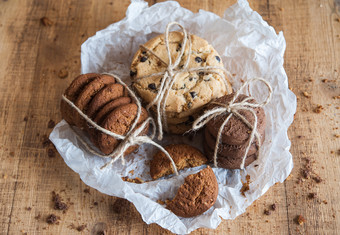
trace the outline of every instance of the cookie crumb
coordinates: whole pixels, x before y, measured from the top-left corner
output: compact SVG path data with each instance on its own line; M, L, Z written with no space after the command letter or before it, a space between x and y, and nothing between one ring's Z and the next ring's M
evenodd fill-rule
M48 157L53 158L55 157L55 151L54 150L50 148L50 150L49 148L47 152L48 156Z
M82 191L85 193L86 193L90 194L90 190L91 189L87 188Z
M138 177L137 177L133 179L131 179L126 176L121 178L123 179L121 180L128 182L139 184L146 182L145 181L141 179Z
M53 21L46 17L42 17L40 20L41 23L45 26L51 26L55 23Z
M267 209L265 209L264 212L265 215L271 215L271 212Z
M117 198L112 206L112 208L115 213L120 214L128 210L129 210L130 204L130 202L128 200L120 198Z
M308 92L304 91L302 94L307 98L310 98L311 96Z
M306 220L302 215L298 215L295 220L297 224L302 225L304 225L302 224L306 222Z
M68 205L66 203L62 202L62 200L60 196L53 191L52 193L53 195L54 209L59 210L67 211L66 210L68 209Z
M79 231L80 232L84 230L87 226L86 223L85 225L81 225L76 228L78 232Z
M57 215L51 214L47 217L46 222L49 224L57 224L58 222L59 217L55 216Z
M319 176L314 176L313 179L316 183L321 183L322 181L321 177Z
M60 69L58 73L58 77L62 79L67 77L68 75L68 71L65 69Z
M49 120L48 124L48 128L53 128L55 126L55 122L53 120Z
M276 209L276 204L275 203L271 205L271 208L274 212Z
M315 193L309 193L308 196L309 199L313 199L317 198L317 194Z
M250 180L250 176L248 175L246 175L246 181L248 182L243 182L241 181L243 185L241 189L240 190L241 194L244 196L245 196L245 192L247 192L250 188L249 189Z
M15 155L15 153L13 151L8 154L12 157L16 156Z
M322 105L317 105L317 106L314 110L315 113L321 113L323 109L324 109Z

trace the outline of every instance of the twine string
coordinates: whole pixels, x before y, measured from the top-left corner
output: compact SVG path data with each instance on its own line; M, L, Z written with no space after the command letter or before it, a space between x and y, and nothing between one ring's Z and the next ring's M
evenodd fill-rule
M231 77L231 73L223 67L215 66L208 66L202 67L188 68L190 62L191 50L192 46L190 33L189 35L185 28L180 24L176 22L172 22L167 25L165 33L165 42L167 53L169 63L167 63L151 50L143 45L140 45L141 48L146 51L153 56L167 67L165 71L151 74L137 78L137 80L141 80L147 78L159 76L162 76L160 83L158 92L155 98L146 106L147 110L156 105L156 111L157 125L158 135L157 137L160 141L163 137L163 126L166 132L168 130L167 119L165 110L166 106L166 102L169 96L171 89L176 81L178 73L191 72L200 72L213 73L217 74L221 77L227 88L229 87L225 74ZM183 34L183 39L181 48L179 53L174 62L174 64L172 60L169 42L169 34L171 27L176 26L180 27ZM185 53L186 46L188 43L188 54L184 64L181 66L180 64ZM232 91L227 91L230 93Z
M251 128L251 133L249 138L245 152L240 165L240 169L244 169L245 161L254 138L256 138L256 143L259 149L261 144L260 136L257 131L258 119L256 113L253 108L262 107L269 103L271 99L273 91L271 85L265 79L261 78L253 78L244 83L235 93L231 101L227 104L218 102L210 102L215 105L216 103L217 107L206 112L201 116L194 121L192 129L194 131L199 129L205 125L212 119L220 115L224 114L228 115L220 127L217 135L216 140L214 151L213 160L214 167L217 167L217 155L222 136L223 129L229 121L232 116L234 115L245 123L250 130ZM268 89L268 94L265 100L259 103L250 103L249 101L255 99L250 96L239 102L236 101L242 90L247 86L257 81L259 81L264 83ZM242 110L250 111L254 118L254 123L252 124L242 115L238 112Z
M116 75L108 73L104 73L104 75L108 75L114 77L119 83L125 87L129 93L132 98L134 99L137 106L138 107L136 116L126 135L121 135L110 131L100 126L91 119L71 101L64 95L62 95L62 99L81 115L90 125L97 130L103 133L121 141L111 154L105 155L99 152L89 145L85 139L80 135L76 132L72 126L70 126L76 136L89 152L100 157L105 158L113 158L103 165L100 169L104 169L119 159L121 159L123 165L125 164L124 155L125 151L130 147L134 145L140 145L145 143L153 145L161 150L171 162L171 165L176 175L178 175L178 171L175 163L170 155L163 147L152 140L156 134L156 125L153 119L149 116L138 128L137 126L142 110L141 102L140 101L132 90ZM149 123L152 127L152 132L150 136L144 135L139 136L146 127Z

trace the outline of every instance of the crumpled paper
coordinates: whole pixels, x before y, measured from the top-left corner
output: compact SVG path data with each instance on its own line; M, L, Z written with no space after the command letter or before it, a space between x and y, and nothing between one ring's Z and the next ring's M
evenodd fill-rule
M151 180L148 163L156 149L148 144L140 147L138 152L126 158L126 165L122 165L120 161L115 162L112 166L102 170L99 168L109 160L94 156L85 150L65 121L61 121L50 134L50 138L69 167L79 174L84 183L106 194L127 199L133 203L147 224L156 223L174 233L182 234L190 232L198 228L216 228L220 223L222 219L233 219L244 212L251 203L262 195L273 185L277 182L283 182L290 173L293 167L292 157L289 151L291 143L287 135L287 129L293 120L293 116L296 110L296 97L288 88L288 79L283 66L283 57L286 45L282 31L277 35L274 29L265 22L258 13L253 11L246 0L240 0L226 10L222 18L210 12L201 10L197 13L193 13L173 1L159 3L149 7L147 3L141 0L132 0L124 19L107 27L88 39L81 47L81 57L82 73L97 72L112 72L121 76L125 82L129 83L129 68L132 58L138 47L159 33L164 33L166 26L169 22L176 21L183 25L189 33L195 34L205 39L212 44L222 57L225 66L234 76L231 80L234 90L241 86L241 82L254 77L262 77L269 81L273 88L272 100L265 108L267 120L266 133L266 140L261 149L259 159L242 171L237 170L213 169L219 183L219 194L215 205L203 214L192 218L182 218L177 216L158 203L157 200L172 199L187 175L198 172L202 167L181 171L179 176L138 184L123 181L120 177L127 176L131 178L139 177L144 180ZM174 143L188 143L201 149L202 133L198 132L193 140L188 137L166 136L161 144ZM263 100L267 94L266 87L260 84L254 84L250 90L252 95L258 100ZM250 176L250 189L242 197L240 190L247 174Z

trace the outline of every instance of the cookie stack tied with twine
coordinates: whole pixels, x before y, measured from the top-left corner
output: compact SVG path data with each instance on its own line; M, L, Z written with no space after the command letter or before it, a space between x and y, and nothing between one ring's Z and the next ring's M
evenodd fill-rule
M192 130L197 130L205 126L205 141L204 146L207 156L213 163L215 167L220 167L228 169L243 169L257 159L260 147L264 140L265 130L265 114L263 108L271 99L272 89L269 83L262 78L255 78L249 80L243 84L239 90L232 94L221 97L209 103L203 115L194 121ZM260 81L264 83L268 89L269 93L265 100L261 103L257 103L253 97L241 94L242 90L251 83Z
M142 107L140 102L135 94L117 75L109 74L92 74L79 75L71 84L62 96L61 107L61 111L63 118L67 121L77 137L89 152L103 158L113 158L101 167L104 168L121 158L124 165L124 156L134 151L140 145L144 143L152 144L164 152L165 156L169 158L175 173L178 175L177 168L171 157L163 147L152 141L156 133L154 120L148 116L147 111ZM92 143L102 151L100 152L88 144L84 137L72 127L75 126L88 132L91 137ZM146 135L150 124L153 126L151 136ZM112 85L114 84L119 85L120 89Z
M158 139L162 139L163 133L163 129L170 133L179 134L183 134L191 128L192 123L201 113L203 106L215 98L231 93L232 89L226 76L228 73L224 68L221 58L214 48L203 39L197 36L188 34L184 27L177 22L173 22L168 24L164 35L160 35L152 39L145 44L140 46L132 61L130 74L133 81L133 86L139 95L147 105L147 110L151 109L157 118L158 135ZM171 27L176 25L179 26L182 32L169 32Z

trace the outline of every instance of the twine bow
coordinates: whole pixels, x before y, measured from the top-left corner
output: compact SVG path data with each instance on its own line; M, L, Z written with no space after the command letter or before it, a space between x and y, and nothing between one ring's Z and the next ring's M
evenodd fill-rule
M169 159L176 175L178 175L177 168L172 158L169 154L163 147L152 140L156 134L155 123L153 119L149 116L137 129L136 127L141 114L142 108L140 101L132 90L116 75L105 73L103 74L108 75L114 77L119 83L125 87L131 96L135 101L138 107L136 116L133 123L129 129L126 135L120 135L110 131L100 126L89 118L86 114L81 111L77 106L64 95L62 95L62 99L70 105L74 109L91 125L97 130L112 137L121 141L112 153L108 155L104 155L100 153L94 149L71 127L74 132L81 143L85 146L87 150L93 154L103 158L113 158L101 167L102 169L112 164L120 158L121 158L123 166L125 163L124 156L124 152L130 147L134 145L140 145L146 143L153 145L161 150ZM151 136L143 135L139 136L140 134L149 123L153 126Z
M233 115L240 119L251 129L251 133L240 167L240 169L244 169L244 166L246 158L252 143L255 137L257 142L259 149L261 145L260 137L257 131L257 125L258 123L257 116L253 108L262 107L267 104L271 100L272 92L272 88L266 80L262 78L253 78L244 83L236 92L234 96L230 102L226 104L217 102L211 102L216 105L217 103L218 107L208 111L194 121L193 125L192 130L197 130L202 127L212 119L220 115L224 114L228 115L220 127L216 138L216 142L214 152L213 161L215 167L217 167L217 155L218 149L221 139L222 132L225 126ZM247 102L253 99L251 96L246 98L240 102L236 102L236 100L240 94L243 88L244 88L251 83L257 81L261 81L267 86L269 93L266 99L261 103L253 103ZM246 110L251 112L254 118L254 123L252 124L242 115L237 111Z
M165 71L144 76L136 79L139 80L150 77L159 76L163 76L160 82L159 90L156 96L147 106L148 111L152 106L156 105L158 137L160 141L163 137L163 130L162 123L167 131L167 127L168 129L166 116L165 112L166 102L169 95L170 91L176 80L179 73L188 72L198 72L198 71L218 74L223 80L227 88L229 86L226 80L224 73L230 76L230 73L223 67L213 66L209 66L192 68L188 68L190 60L191 50L191 40L190 36L187 32L183 26L176 22L172 22L167 25L165 33L165 42L169 63L167 63L164 61L150 49L142 45L139 46L151 54L161 62L167 66L167 68ZM175 25L179 26L183 34L183 39L181 49L179 54L173 63L172 59L169 44L169 34L170 28ZM187 42L188 44L188 54L185 63L180 66L186 47Z

